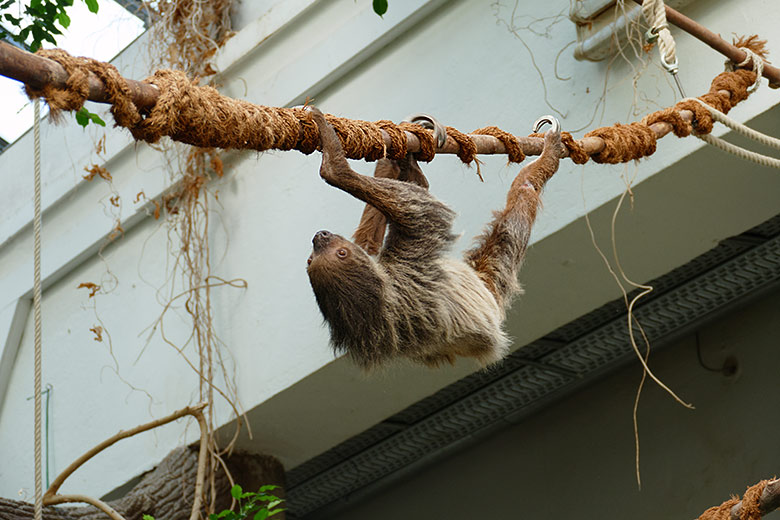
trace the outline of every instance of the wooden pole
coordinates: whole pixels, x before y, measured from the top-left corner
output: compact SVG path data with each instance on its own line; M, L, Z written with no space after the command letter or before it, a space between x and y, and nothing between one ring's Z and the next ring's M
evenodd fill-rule
M61 65L49 59L38 56L0 41L0 75L17 80L36 88L40 88L47 84L60 88L67 87L68 74ZM156 86L133 80L127 80L133 101L142 112L147 111L155 105L160 93ZM504 144L495 137L484 135L469 135L477 148L477 153L482 155L503 154L507 153ZM100 79L90 73L88 99L100 103L109 103L105 87ZM521 136L517 138L526 156L540 155L543 148L543 138ZM586 137L577 141L588 155L598 154L605 149L605 142L599 137ZM670 123L660 122L649 126L658 139L673 131ZM457 154L460 148L455 140L448 137L446 143L435 151L436 153ZM414 134L405 131L407 142L407 151L412 152L420 152L420 142ZM689 123L693 118L693 112L681 109L680 117ZM391 143L390 136L382 130L383 139L388 147ZM731 95L726 91L719 91L727 96ZM563 156L569 156L567 149Z
M40 89L45 85L51 85L57 88L66 88L69 75L60 64L52 60L35 55L0 40L0 74L19 81L36 89ZM153 85L133 80L127 80L132 94L133 101L140 111L148 110L154 106L159 95L159 90ZM90 73L88 82L89 86L89 100L101 103L109 103L107 95L102 81Z
M759 499L759 509L762 516L780 508L780 479L775 479L768 482ZM741 501L734 505L730 512L730 520L741 520L742 506L743 506L742 501Z

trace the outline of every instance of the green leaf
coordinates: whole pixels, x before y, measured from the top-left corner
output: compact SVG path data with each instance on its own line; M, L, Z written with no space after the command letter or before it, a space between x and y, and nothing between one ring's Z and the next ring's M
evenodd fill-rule
M70 26L71 20L68 16L63 10L62 12L61 12L57 15L57 19L60 24L63 28L66 28Z
M142 516L143 520L155 520L153 516L146 514L145 514Z
M85 2L90 12L95 13L97 13L99 8L98 1L96 0L85 0Z
M384 15L388 9L388 0L373 0L373 8L374 12L380 16Z
M92 122L98 125L105 127L107 125L106 124L97 114L93 113L87 111Z
M253 520L265 520L269 515L269 510L265 508L263 508L254 515Z
M83 127L87 126L90 120L89 113L86 109L82 107L79 111L76 112L75 117L78 124Z
M270 511L268 517L272 516L287 510L284 508L281 508Z
M278 499L269 503L266 507L269 509L271 509L275 507L281 503L283 501Z
M280 486L276 485L264 485L259 488L258 493L266 493L264 492L271 490L276 489Z
M34 9L36 10L41 8L41 0L31 0L29 7L29 8Z
M243 492L242 488L240 485L236 484L231 489L231 496L235 499L240 499Z

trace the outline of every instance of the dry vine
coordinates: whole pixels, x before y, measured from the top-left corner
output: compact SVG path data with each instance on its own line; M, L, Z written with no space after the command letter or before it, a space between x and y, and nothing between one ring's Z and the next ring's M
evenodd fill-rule
M164 208L174 262L169 282L168 301L153 328L158 329L163 341L173 347L199 376L199 399L209 404L207 412L208 484L204 497L207 511L213 514L215 501L215 475L220 465L233 481L221 457L230 452L238 436L242 421L238 419L232 439L223 447L218 446L216 436L215 398L220 397L228 404L236 418L243 416L234 382L235 377L223 356L225 347L214 330L211 290L218 286L246 287L244 280L224 281L212 275L209 241L210 193L207 186L213 175L221 177L224 171L218 151L167 142L163 147L177 188L156 204L155 216L159 216L159 208ZM233 33L229 15L234 0L217 0L209 2L194 0L164 0L147 5L155 24L151 27L150 50L155 68L163 66L185 71L190 77L205 78L216 74L212 61L217 51ZM172 304L184 298L184 307L192 323L193 333L183 346L174 342L165 335L163 319ZM190 360L183 349L191 342L195 344L198 360ZM185 290L176 294L176 281L181 281ZM221 378L222 386L215 381Z

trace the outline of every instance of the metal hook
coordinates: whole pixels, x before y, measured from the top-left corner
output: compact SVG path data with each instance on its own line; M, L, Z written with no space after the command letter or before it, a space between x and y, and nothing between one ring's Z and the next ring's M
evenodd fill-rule
M668 29L668 25L664 22L663 24L649 28L645 33L645 39L648 44L654 44L659 38L660 30L664 29Z
M672 76L676 84L682 98L686 98L686 96L680 80L678 76L679 66L677 56L672 63L667 62L665 56L662 55L660 60L662 65Z
M557 118L551 115L544 115L535 121L533 125L533 132L538 133L541 128L546 124L550 124L552 129L548 130L558 134L561 130L561 125Z
M416 113L406 117L402 122L408 122L417 124L427 129L433 130L435 140L439 149L446 143L447 135L445 127L434 117L425 113Z

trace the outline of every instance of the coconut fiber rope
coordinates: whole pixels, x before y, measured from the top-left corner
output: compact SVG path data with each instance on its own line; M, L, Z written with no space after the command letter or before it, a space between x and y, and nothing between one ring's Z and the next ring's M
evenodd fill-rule
M768 482L767 480L763 480L754 485L747 488L741 500L741 506L739 513L739 520L759 520L762 516L760 501L763 492ZM730 499L717 506L713 506L702 513L697 520L730 520L732 510L740 501L739 496L732 496Z
M308 112L303 108L279 108L263 106L223 96L213 87L199 85L180 71L160 70L143 82L157 86L160 92L156 104L147 112L139 111L134 104L126 81L112 65L88 58L74 57L59 49L38 51L39 55L60 63L69 74L66 89L59 89L49 86L39 90L26 89L31 98L44 97L55 116L60 110L78 110L88 97L87 78L91 72L103 81L112 105L111 110L117 125L128 128L135 139L155 143L165 135L177 141L205 148L268 150L297 150L309 155L319 147L319 133ZM691 99L649 115L640 122L598 128L583 136L600 138L604 144L603 148L589 157L582 143L564 131L562 141L574 163L583 164L590 158L599 163L621 163L646 157L655 151L657 137L651 125L661 122L669 124L677 136L708 133L712 130L712 117L706 108ZM411 123L396 124L386 120L369 122L326 115L341 140L347 157L372 161L385 157L400 159L407 154L407 132L415 136L420 144L420 151L415 153L418 160L429 161L435 156L436 148L432 131ZM709 92L698 99L724 113L749 95L748 89L756 80L756 72L739 69L719 74L713 81ZM476 130L473 135L491 135L503 144L511 162L521 162L526 153L517 137L492 125ZM478 148L472 137L448 126L448 141L457 143L459 159L468 164L475 160ZM680 117L679 110L688 110L694 114L692 124Z

